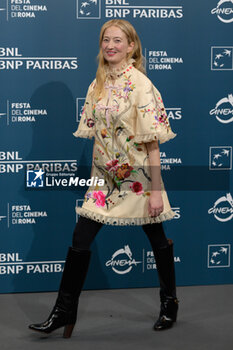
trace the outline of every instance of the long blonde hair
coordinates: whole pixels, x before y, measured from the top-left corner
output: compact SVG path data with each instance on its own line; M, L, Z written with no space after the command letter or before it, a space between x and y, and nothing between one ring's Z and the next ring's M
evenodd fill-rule
M103 55L101 47L104 34L105 30L110 27L113 26L119 27L125 34L127 38L129 44L134 41L134 46L132 51L126 55L128 61L131 57L136 61L133 62L133 66L145 74L145 70L143 64L143 59L141 42L135 29L130 22L120 19L113 19L103 24L100 32L99 45L99 53L97 57L98 61L98 67L96 75L96 84L94 90L94 97L98 99L104 91L104 83L106 79L106 75L105 66L108 64Z

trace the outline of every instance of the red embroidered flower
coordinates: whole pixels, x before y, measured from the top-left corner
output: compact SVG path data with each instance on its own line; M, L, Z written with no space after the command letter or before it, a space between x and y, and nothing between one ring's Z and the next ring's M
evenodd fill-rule
M115 171L117 169L118 165L118 159L113 159L115 160L112 160L106 163L106 170L110 172L113 171Z
M122 180L130 176L130 174L133 169L133 167L129 166L129 164L127 163L125 163L123 164L117 168L116 173L117 178L121 180Z
M90 128L92 128L94 125L95 124L93 119L89 118L88 120L87 118L87 126Z
M134 181L132 185L130 185L130 187L132 190L134 192L138 195L142 194L144 191L143 192L143 187L141 183L137 181L135 183Z

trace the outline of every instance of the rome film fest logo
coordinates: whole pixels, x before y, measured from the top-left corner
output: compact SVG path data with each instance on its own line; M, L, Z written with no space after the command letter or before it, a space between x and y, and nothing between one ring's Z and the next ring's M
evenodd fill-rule
M226 196L223 196L216 200L213 207L208 210L208 214L213 214L216 220L217 220L221 222L225 222L230 221L233 217L233 201L232 197L230 193L227 193Z
M0 212L0 225L2 220L4 221L5 225L7 225L7 228L10 228L11 225L25 225L37 224L40 220L44 218L48 218L48 214L47 211L39 209L39 210L31 207L30 205L22 203L13 204L11 203L7 203L6 206L6 216L2 216L5 214L4 213L1 209Z
M217 7L212 9L211 12L211 14L216 14L218 19L224 23L231 23L233 20L233 0L221 0L217 3Z
M35 123L37 121L48 117L48 113L46 109L44 108L35 108L30 105L30 103L26 102L11 102L11 101L7 99L5 103L5 112L3 111L4 107L1 107L2 103L3 104L1 100L0 101L0 121L2 116L6 118L2 118L2 120L4 120L8 126L12 123L26 123L31 122Z
M140 261L136 261L136 260L132 258L132 252L128 244L122 248L118 250L113 254L111 259L107 261L105 265L108 266L106 267L111 266L112 269L115 273L120 274L126 274L130 272L132 270L133 266L138 266L136 265L143 263Z
M215 115L216 119L220 122L224 124L225 124L229 123L233 121L233 95L229 93L228 97L225 97L219 100L216 104L215 108L210 111L210 115Z
M0 0L0 13L4 14L7 20L16 18L17 19L24 19L26 18L35 19L39 13L47 13L48 10L47 7L42 0L36 0L37 3L35 5L35 0Z

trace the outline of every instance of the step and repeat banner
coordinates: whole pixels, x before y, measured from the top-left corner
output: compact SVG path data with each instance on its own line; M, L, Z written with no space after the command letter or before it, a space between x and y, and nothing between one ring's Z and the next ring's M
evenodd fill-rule
M72 133L77 129L88 86L96 76L99 32L104 22L113 18L127 19L134 25L140 37L146 62L147 75L162 94L172 130L178 134L176 138L160 146L162 174L172 208L176 214L173 220L164 222L164 227L167 237L174 240L175 264L178 285L228 284L233 282L232 255L233 233L232 141L233 137L233 40L232 36L233 16L233 0L191 1L178 0L0 0L0 217L0 293L43 291L54 291L58 289L68 247L71 243L73 230L78 219L74 206L81 206L87 188L81 179L89 177L93 144L93 140L75 138ZM123 227L105 225L101 230L93 243L91 263L84 289L145 287L158 286L156 265L151 247L141 227Z

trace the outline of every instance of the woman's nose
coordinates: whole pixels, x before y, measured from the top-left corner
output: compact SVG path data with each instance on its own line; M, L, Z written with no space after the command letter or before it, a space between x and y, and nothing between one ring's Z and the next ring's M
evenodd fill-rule
M114 47L114 45L113 41L110 40L107 45L107 49L108 48L110 49Z

